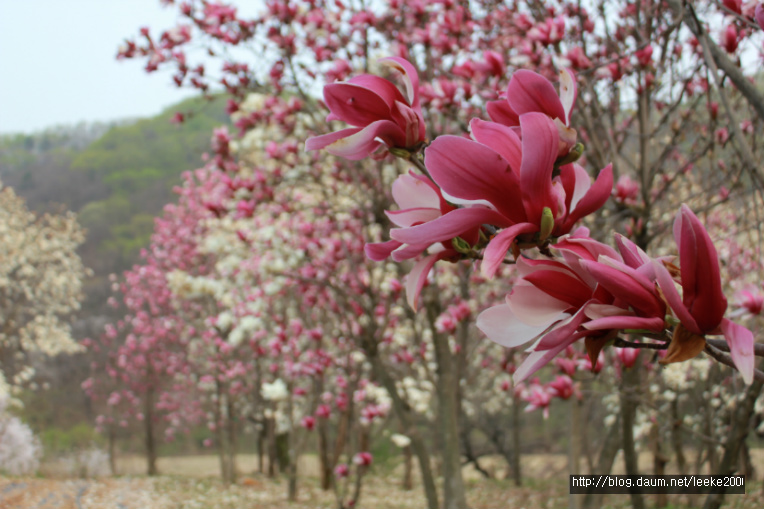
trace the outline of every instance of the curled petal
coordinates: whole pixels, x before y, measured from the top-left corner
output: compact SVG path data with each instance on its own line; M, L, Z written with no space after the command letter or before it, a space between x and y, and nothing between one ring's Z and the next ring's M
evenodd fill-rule
M380 63L396 70L401 73L404 79L409 104L414 108L419 108L419 82L417 70L410 62L400 57L389 57L378 60Z

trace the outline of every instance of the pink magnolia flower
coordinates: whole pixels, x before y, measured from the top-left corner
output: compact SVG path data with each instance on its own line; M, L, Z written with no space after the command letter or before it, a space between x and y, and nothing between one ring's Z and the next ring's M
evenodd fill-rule
M585 170L577 164L568 164L559 168L559 175L553 177L557 155L558 137L556 127L545 114L534 112L520 115L521 139L512 129L500 124L473 119L471 126L475 141L455 136L440 136L425 150L425 164L433 179L450 202L468 205L448 212L421 224L391 230L391 237L399 242L428 244L449 241L463 232L489 224L504 229L490 240L483 255L482 271L485 277L493 276L516 239L520 248L534 246L569 232L578 220L600 208L609 197L612 189L612 167L607 165L593 185Z
M342 464L339 464L335 467L334 472L335 476L336 476L340 478L344 478L348 476L350 471L349 470L348 465L344 463L340 463Z
M387 242L370 243L365 246L366 255L372 260L381 261L390 256L395 262L417 257L426 251L430 252L415 264L407 279L406 287L408 303L412 308L416 309L417 298L425 284L428 273L438 260L455 260L461 258L461 254L453 248L452 239L458 237L472 245L478 241L480 224L476 224L454 232L450 237L446 236L438 240L422 239L415 238L404 241L393 239ZM386 212L392 223L401 228L408 228L434 220L457 209L445 200L439 188L429 178L412 172L406 175L400 175L392 185L392 195L400 210Z
M495 122L510 127L520 127L520 116L526 113L537 112L545 114L554 122L559 134L559 145L558 156L566 155L576 142L577 136L576 130L570 127L571 111L577 96L577 88L574 74L569 69L563 69L560 73L560 92L559 97L551 82L541 75L529 70L519 70L513 73L506 94L506 99L489 102L486 107L490 118Z
M371 465L372 461L372 454L368 452L359 452L354 456L353 461L356 464L360 466L367 466Z
M760 3L756 5L754 13L754 17L759 26L763 31L764 29L764 5Z
M578 384L574 384L573 380L568 375L557 375L553 381L549 382L548 386L553 395L564 400L570 399L572 396L576 396L577 399L581 399L582 396L579 389Z
M415 151L425 139L425 127L419 101L419 81L416 69L411 63L400 57L390 57L380 60L383 64L392 67L403 75L406 91L406 98L393 83L378 76L365 74L357 76L346 82L329 84L324 87L324 100L331 112L326 121L341 120L354 127L328 134L310 138L306 142L306 151L325 149L330 153L353 160L363 159L382 147L403 149Z
M680 262L680 283L682 290L681 298L667 268L661 263L654 263L658 283L670 307L683 327L692 333L701 336L709 334L723 334L729 346L732 359L747 384L752 383L754 368L754 339L751 331L724 318L724 314L727 308L727 300L723 293L717 252L706 229L688 206L683 204L675 219L673 232L678 247Z
M764 294L761 287L757 287L750 285L745 288L737 292L734 297L735 303L738 308L733 312L731 316L739 316L744 314L757 315L761 314L764 307Z
M538 409L543 409L543 415L546 420L549 416L549 408L553 394L552 392L545 387L535 382L528 391L523 395L523 399L529 403L524 412L531 412Z
M512 348L533 341L531 352L514 374L515 381L519 382L531 375L578 339L607 337L622 329L641 329L658 332L664 329L665 305L655 288L655 277L650 258L630 241L621 237L617 239L618 251L578 233L559 242L554 248L561 252L563 261L518 259L517 266L520 277L504 304L487 309L478 316L477 325L490 339L504 346Z
M635 365L639 354L640 350L635 348L617 348L616 351L616 355L619 360L625 368L630 368Z

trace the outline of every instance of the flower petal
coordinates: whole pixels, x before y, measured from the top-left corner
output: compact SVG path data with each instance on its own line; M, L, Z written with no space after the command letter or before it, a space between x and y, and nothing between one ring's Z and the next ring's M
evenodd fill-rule
M683 325L692 332L698 334L703 334L692 315L686 309L679 294L676 289L673 279L664 265L654 259L653 264L655 269L656 281L662 291L665 298L671 309Z
M502 100L489 101L486 106L487 112L492 121L509 127L519 126L519 116L511 107L506 99L500 99Z
M381 96L365 87L349 83L334 83L324 86L324 100L334 117L353 126L364 127L373 122L380 120L391 120L391 114L390 107Z
M429 273L433 266L437 261L455 254L453 251L446 250L433 254L427 256L417 262L412 269L407 278L406 285L407 300L412 309L417 310L417 301Z
M498 153L485 145L462 137L445 135L437 137L425 151L425 164L435 182L448 194L461 199L474 200L484 199L490 202L503 214L514 222L521 222L525 220L525 212L521 202L515 197L520 196L520 183L506 160Z
M454 210L432 221L411 227L392 229L390 233L391 238L404 243L425 243L429 244L451 240L455 237L464 235L485 223L491 224L506 225L506 219L495 211L488 209L475 207Z
M389 241L377 243L367 243L364 248L365 253L368 258L374 261L384 261L391 253L402 245L400 242L393 240L389 240Z
M508 348L513 348L524 344L532 340L541 334L548 328L549 324L538 326L529 325L518 319L507 304L500 305L491 307L480 313L477 319L477 327L491 340L499 344Z
M549 80L537 73L527 70L519 70L514 72L510 81L507 92L507 99L511 108L521 116L525 113L532 112L541 112L553 119L558 118L562 120L566 120L566 112L554 87Z
M542 212L545 207L549 207L553 212L557 210L556 201L552 186L552 173L557 156L559 139L556 127L547 116L541 113L528 113L521 115L520 119L522 134L522 152L523 156L520 173L520 183L522 191L522 199L528 221L538 225L541 221Z
M368 156L378 148L383 142L389 147L397 146L405 141L403 133L399 127L391 121L385 120L381 120L372 123L359 131L337 140L325 147L329 153L352 160L359 160ZM348 129L339 132L348 131L352 130Z
M721 329L730 348L730 354L735 365L740 372L746 384L750 385L753 381L755 356L754 355L754 338L752 332L748 329L724 318L721 323Z
M478 142L491 148L501 155L508 163L513 172L519 176L522 159L522 144L520 139L513 129L496 122L489 122L475 118L470 121L470 128L473 138Z
M679 250L684 305L695 320L701 331L708 332L716 329L721 321L728 304L722 290L719 264L716 249L705 228L689 207L683 204L674 222L674 234Z
M509 227L503 230L493 237L485 248L481 265L481 272L484 277L489 278L493 277L504 259L507 252L517 236L526 233L530 233L538 231L538 225L523 222Z

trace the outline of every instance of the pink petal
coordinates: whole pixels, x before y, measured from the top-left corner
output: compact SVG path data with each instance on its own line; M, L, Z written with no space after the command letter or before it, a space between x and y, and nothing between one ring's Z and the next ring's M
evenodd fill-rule
M470 128L473 138L478 142L491 148L501 155L508 163L513 172L519 176L522 159L522 144L520 139L513 129L495 122L488 122L475 118L470 121Z
M514 285L511 293L507 298L507 303L511 310L513 315L522 317L522 321L530 326L541 327L545 328L555 322L568 316L563 312L571 306L568 303L558 300L527 282L521 281Z
M416 174L412 173L401 175L393 182L392 189L392 195L397 205L402 209L425 207L437 209L441 209L441 201L438 188L425 176Z
M408 103L414 108L419 108L419 80L416 68L408 61L400 57L388 57L378 60L382 64L388 66L400 72L403 76L408 98Z
M709 332L717 328L727 307L727 301L722 291L719 264L716 250L704 226L689 208L683 204L674 223L674 232L675 240L679 248L683 295L683 301L685 306L695 319L700 329L705 332Z
M403 245L399 242L394 240L389 240L389 241L377 243L367 243L364 248L365 253L368 258L374 261L383 261L396 249Z
M388 147L397 146L396 140L403 140L403 134L399 127L391 121L381 120L370 124L363 129L355 133L340 139L326 146L326 152L352 160L359 160L368 156L378 148L382 143L377 139L380 138Z
M575 204L575 208L569 211L568 216L565 221L562 233L569 231L578 220L592 213L602 207L611 195L613 184L612 165L608 164L599 174L596 180L583 197Z
M595 319L583 324L583 327L589 330L612 330L635 329L642 329L654 331L662 331L665 325L664 320L658 317L642 317L623 315L619 315Z
M497 306L491 307L480 313L477 319L477 327L491 340L507 348L513 348L524 344L534 339L545 331L548 325L540 326L529 325L519 320L513 313L508 305L503 304Z
M413 208L397 211L384 211L392 223L400 227L409 227L413 225L428 222L441 217L441 213L440 209L426 208Z
M513 380L514 384L518 384L522 382L541 368L548 363L569 345L576 341L577 337L572 337L550 350L534 351L529 354L513 375Z
M492 149L477 142L460 137L447 135L437 137L425 151L425 164L432 177L445 193L458 198L470 200L484 199L490 202L503 214L514 222L525 221L525 212L519 200L510 198L520 194L519 182L505 159Z
M540 270L525 276L525 280L557 300L568 303L569 306L579 308L591 298L593 291L594 290L572 275L554 271Z
M388 80L375 75L363 74L350 79L347 83L368 89L384 100L388 107L392 108L396 101L404 101L403 96L399 90L393 83Z
M451 240L455 237L464 235L483 224L496 224L500 226L506 225L506 219L495 211L483 208L465 208L454 210L432 221L407 228L391 229L390 236L394 239L404 243L412 244L417 243L425 243L429 244Z
M753 381L755 356L754 355L754 338L752 332L748 329L724 318L721 323L721 329L730 348L730 355L735 365L740 372L746 384L750 385Z
M543 209L548 206L554 213L556 209L556 201L552 188L552 174L558 151L558 137L557 130L548 117L540 113L528 113L520 116L522 135L522 150L523 156L520 173L520 182L522 190L522 199L529 223L540 224Z
M639 247L621 234L615 233L615 241L622 258L627 265L635 268L640 267L651 262L651 258Z
M486 108L488 114L492 121L510 127L519 126L519 116L510 106L507 100L502 99L495 101L491 101L487 103Z
M392 252L391 255L392 261L399 262L417 257L424 252L430 247L430 244L401 244L401 246Z
M427 256L416 263L409 274L406 283L407 300L412 309L417 310L417 301L429 273L435 263L439 260L445 258L455 253L447 250Z
M587 261L580 262L610 294L628 304L643 315L653 317L657 316L663 321L665 311L660 299L656 294L645 288L644 284L631 275L602 263Z
M541 75L529 70L519 70L513 73L507 92L507 99L512 109L520 116L529 112L540 112L550 117L565 120L566 114L560 99L551 82Z
M698 326L693 317L687 310L675 287L674 281L668 271L663 264L657 261L653 261L656 275L656 281L661 289L670 307L685 328L696 334L703 335L704 333Z
M530 233L538 231L538 225L523 222L509 227L503 230L492 238L483 253L483 260L481 264L481 272L484 277L489 278L493 277L504 259L507 252L517 236L526 233Z
M569 69L564 69L560 71L560 99L564 112L564 118L560 119L567 125L570 125L570 113L577 96L577 86L574 73Z
M390 107L380 95L364 87L348 83L334 83L324 86L324 100L334 117L354 126L362 127L379 120L391 120Z
M563 344L570 344L571 338L578 338L575 334L577 330L586 319L584 311L585 305L568 320L559 324L544 336L534 348L536 351L549 350L553 350Z
M361 128L354 127L340 130L335 132L309 138L305 141L305 150L308 151L319 150L337 141L357 133L361 131Z

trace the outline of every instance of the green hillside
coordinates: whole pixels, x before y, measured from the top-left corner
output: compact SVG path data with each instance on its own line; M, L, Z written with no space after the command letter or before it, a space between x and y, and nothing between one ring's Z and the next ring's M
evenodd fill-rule
M180 174L184 171L197 168L203 164L202 154L209 150L212 129L228 122L222 97L211 100L193 98L171 106L155 117L109 124L83 124L55 127L39 133L0 136L0 178L26 199L30 209L40 212L58 212L67 209L77 212L81 223L89 232L80 253L86 265L94 270L95 277L86 283L87 299L84 305L84 315L96 316L104 312L103 305L109 295L108 274L121 272L139 261L139 250L148 245L153 226L153 218L160 213L164 204L176 200L171 188L180 183ZM170 121L178 110L186 114L186 122L176 125Z

